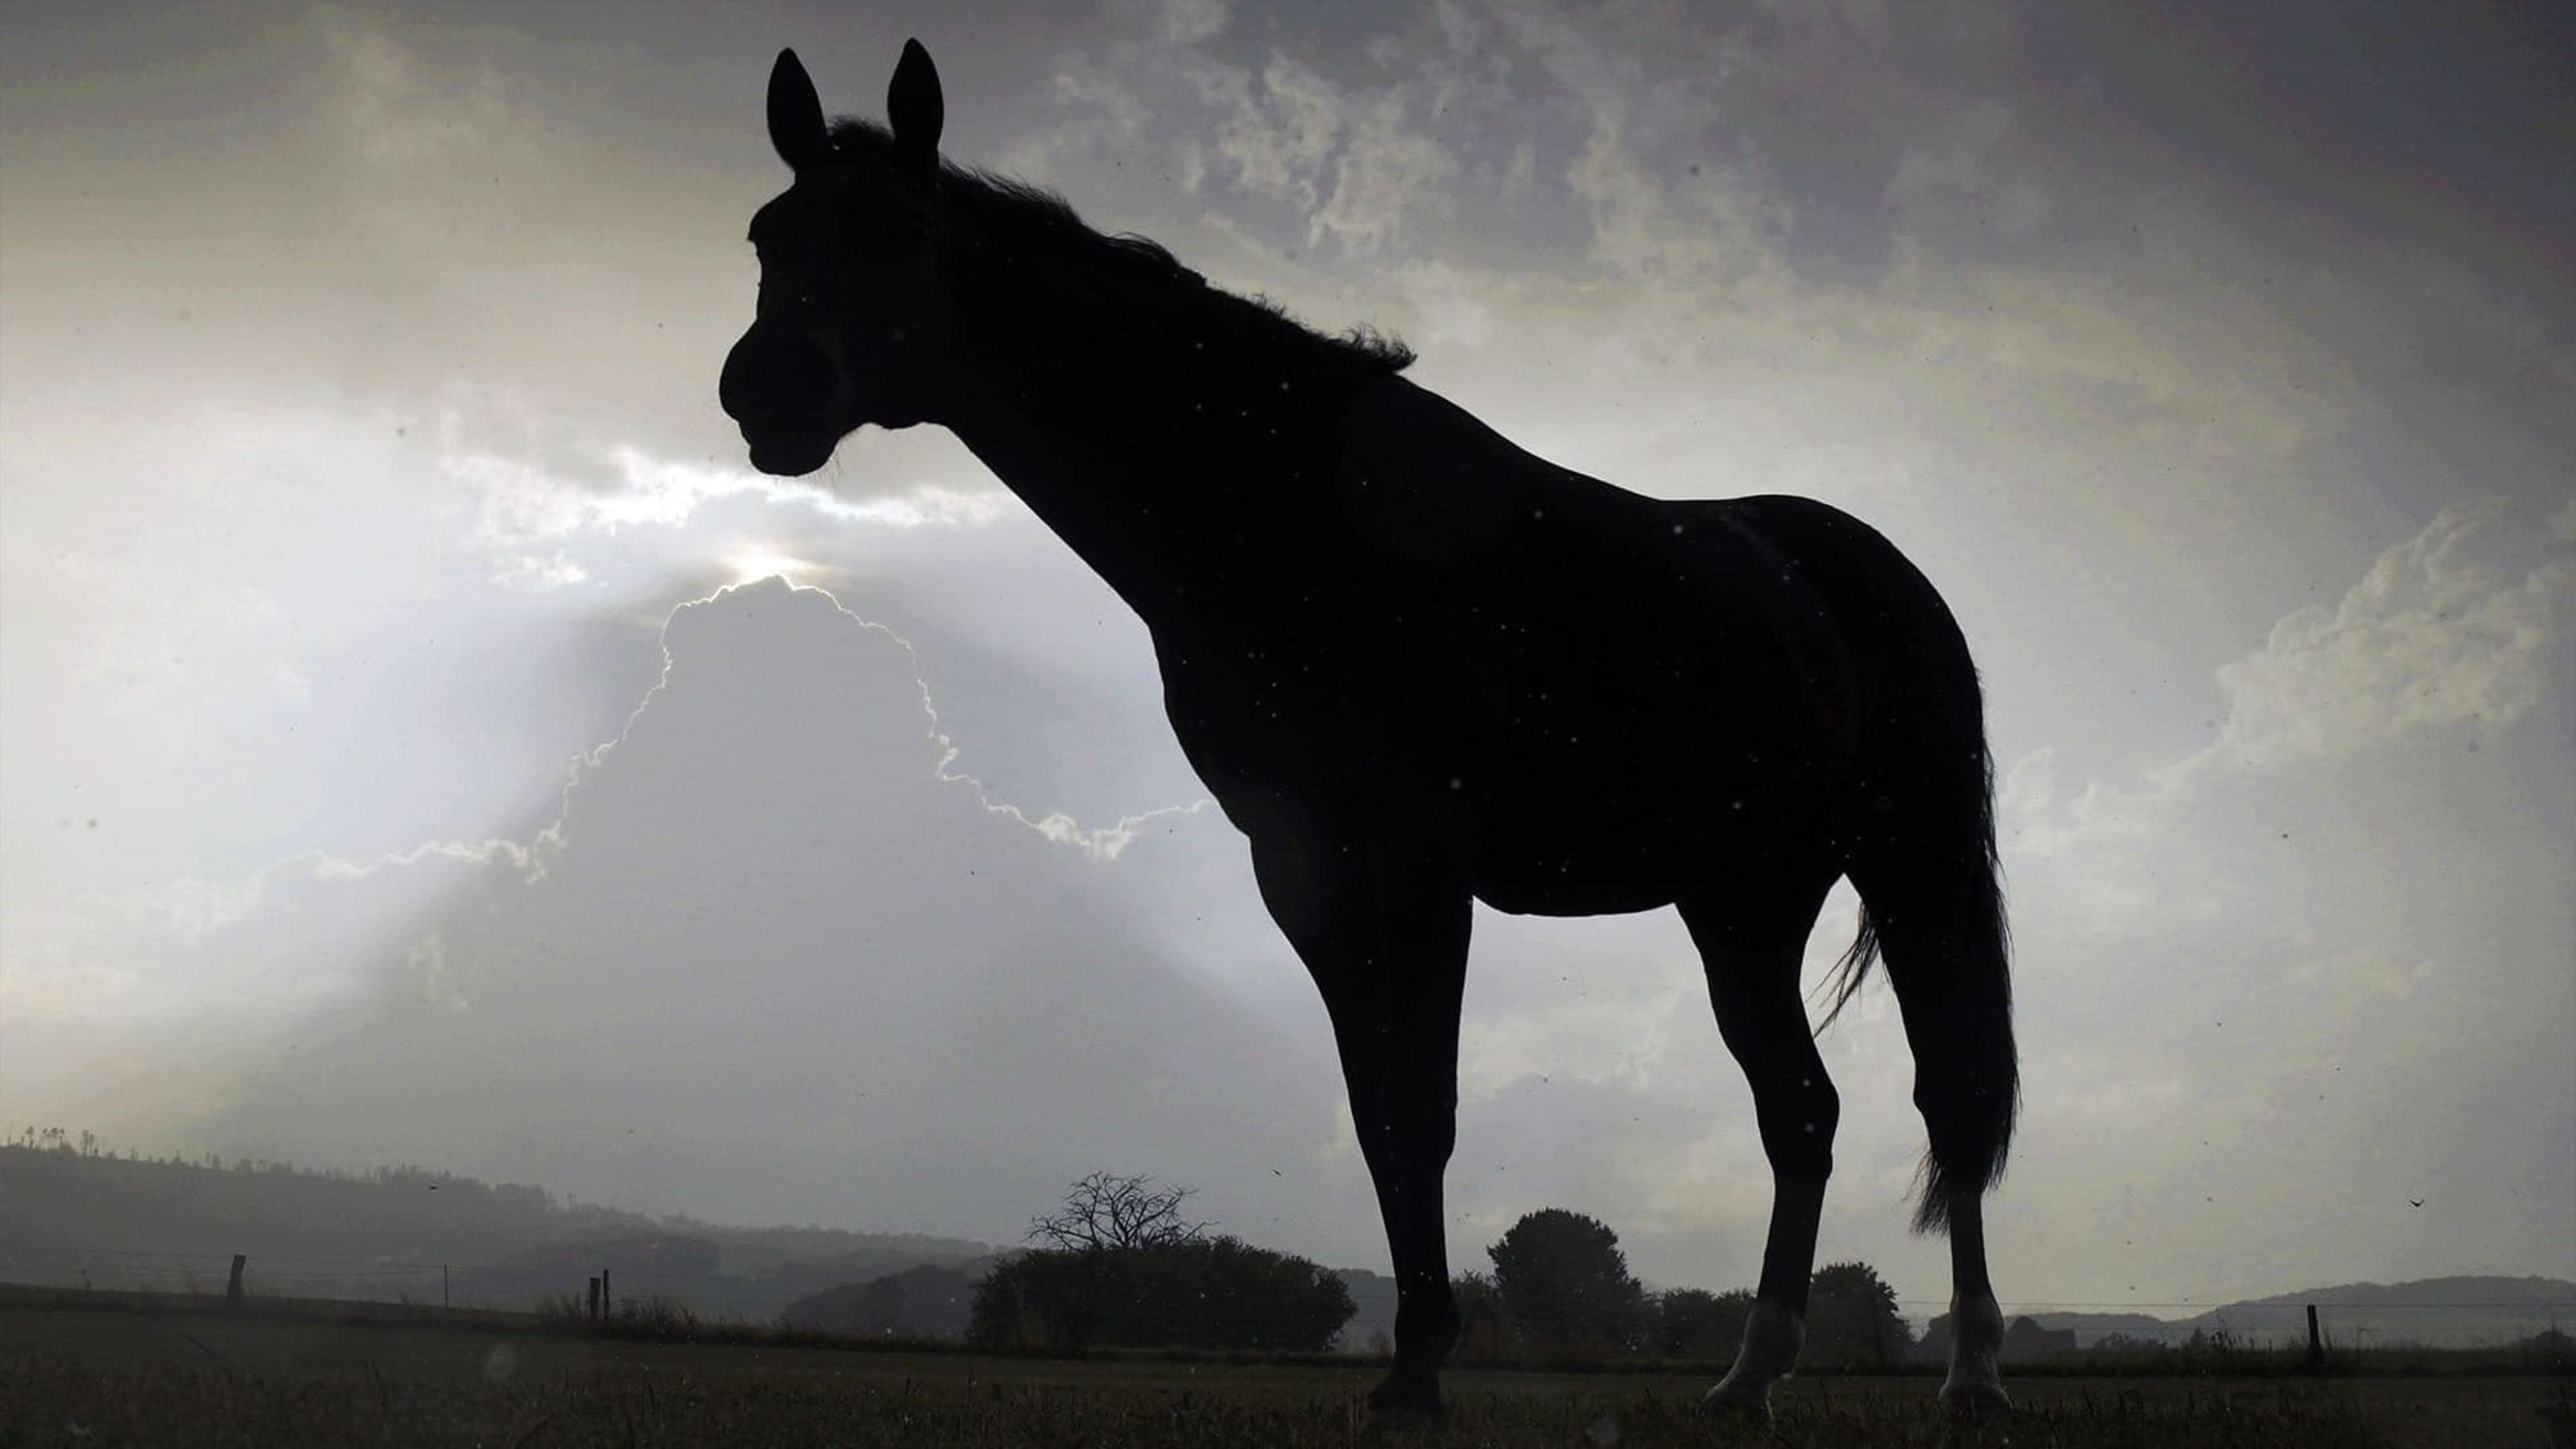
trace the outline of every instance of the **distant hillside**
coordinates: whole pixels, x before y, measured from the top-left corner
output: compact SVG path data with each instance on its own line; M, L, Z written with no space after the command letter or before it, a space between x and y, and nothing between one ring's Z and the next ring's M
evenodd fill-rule
M2110 1332L2167 1344L2184 1342L2194 1332L2223 1332L2256 1340L2305 1342L2307 1304L2318 1305L2321 1329L2331 1343L2346 1347L2385 1346L2482 1347L2514 1340L2551 1328L2576 1329L2576 1282L2544 1277L2457 1276L2387 1284L2363 1282L2316 1288L2227 1304L2188 1318L2162 1319L2134 1313L2039 1313L2030 1316L2045 1328L2076 1330L2079 1345L2088 1347Z
M1370 1352L1381 1335L1391 1344L1398 1297L1396 1282L1392 1277L1369 1270L1336 1269L1331 1271L1343 1281L1355 1307L1352 1317L1344 1324L1336 1346L1347 1352Z
M970 1326L977 1287L999 1259L986 1259L953 1266L922 1265L862 1283L846 1283L797 1300L783 1310L783 1321L795 1327L869 1336L963 1339Z
M100 1287L220 1290L235 1252L250 1256L246 1283L254 1292L522 1307L540 1295L584 1293L588 1275L607 1267L619 1297L659 1293L687 1300L699 1313L764 1321L805 1294L918 1266L958 1264L996 1252L978 1242L916 1235L855 1233L811 1227L742 1228L562 1202L538 1185L497 1184L405 1166L354 1174L310 1171L286 1164L156 1161L14 1145L0 1147L0 1280Z
M2030 1315L2042 1328L2076 1330L2086 1346L2104 1334L2119 1333L2146 1340L2162 1339L2178 1327L2176 1321L2133 1312L2079 1313L2050 1312Z

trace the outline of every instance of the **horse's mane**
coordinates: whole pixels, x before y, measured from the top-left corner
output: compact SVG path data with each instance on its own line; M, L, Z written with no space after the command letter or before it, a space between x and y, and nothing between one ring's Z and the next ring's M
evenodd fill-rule
M1334 337L1304 326L1267 298L1240 296L1212 286L1153 239L1133 234L1107 235L1088 226L1061 195L1044 187L982 169L963 166L942 157L938 174L948 204L966 210L997 239L1021 252L1061 256L1097 269L1103 281L1163 293L1168 299L1194 294L1212 304L1214 315L1251 337L1319 351L1331 361L1364 373L1397 373L1415 361L1415 353L1400 340L1364 325ZM890 155L895 147L891 134L881 123L843 116L830 123L832 146L846 152Z

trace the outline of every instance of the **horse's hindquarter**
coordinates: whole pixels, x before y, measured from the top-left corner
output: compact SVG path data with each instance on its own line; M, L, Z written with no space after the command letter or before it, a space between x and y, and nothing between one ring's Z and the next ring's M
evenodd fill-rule
M1453 832L1475 852L1478 895L1505 910L1583 914L1661 905L1748 849L1776 847L1782 830L1819 831L1815 800L1848 745L1848 678L1831 625L1782 555L1716 503L1662 504L1556 467L1515 447L1438 397L1401 383L1345 430L1331 513L1292 607L1262 611L1241 637L1161 641L1168 702L1185 750L1238 826L1283 829L1310 812Z

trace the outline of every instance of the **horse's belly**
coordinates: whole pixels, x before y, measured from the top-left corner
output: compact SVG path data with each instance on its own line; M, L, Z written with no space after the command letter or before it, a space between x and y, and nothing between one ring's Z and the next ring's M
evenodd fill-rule
M1584 915L1641 911L1668 904L1705 879L1712 862L1743 845L1740 831L1700 813L1682 811L1678 799L1604 787L1596 774L1591 791L1570 791L1553 779L1540 789L1487 791L1478 814L1474 890L1479 899L1499 910L1517 914Z
M1836 773L1829 745L1765 692L1734 708L1671 703L1633 713L1594 710L1580 723L1560 717L1546 727L1490 733L1474 769L1459 782L1468 791L1476 824L1476 894L1496 909L1525 914L1598 914L1651 909L1703 890L1730 866L1760 854L1811 849L1829 826Z
M1596 867L1568 858L1552 863L1514 859L1479 869L1472 890L1477 900L1507 914L1554 916L1588 916L1641 912L1673 903L1683 892L1670 882Z

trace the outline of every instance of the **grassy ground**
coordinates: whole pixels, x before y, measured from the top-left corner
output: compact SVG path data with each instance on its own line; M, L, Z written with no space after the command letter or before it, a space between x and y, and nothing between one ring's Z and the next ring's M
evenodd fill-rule
M1367 1366L1073 1361L590 1339L492 1320L447 1324L224 1312L187 1305L113 1309L0 1302L0 1445L227 1444L687 1445L772 1443L1141 1446L1458 1445L1604 1449L1664 1445L2210 1445L2214 1446L2523 1445L2576 1449L2576 1404L2569 1381L2525 1378L2147 1379L2028 1378L2014 1383L2019 1407L2000 1423L1960 1428L1941 1419L1927 1378L1798 1378L1782 1387L1773 1429L1698 1413L1706 1377L1458 1371L1445 1379L1453 1408L1439 1423L1372 1424L1358 1404L1375 1371Z

